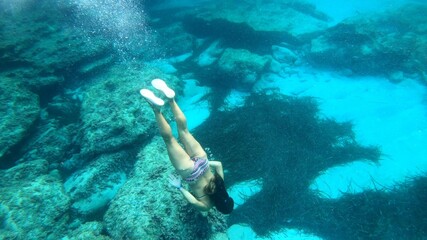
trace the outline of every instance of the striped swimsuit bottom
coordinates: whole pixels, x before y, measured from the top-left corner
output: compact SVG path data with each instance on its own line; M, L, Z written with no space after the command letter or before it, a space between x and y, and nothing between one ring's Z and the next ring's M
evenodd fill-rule
M191 184L197 182L197 181L209 168L209 164L207 158L193 157L191 159L194 163L193 171L192 172L189 176L184 179L187 183Z

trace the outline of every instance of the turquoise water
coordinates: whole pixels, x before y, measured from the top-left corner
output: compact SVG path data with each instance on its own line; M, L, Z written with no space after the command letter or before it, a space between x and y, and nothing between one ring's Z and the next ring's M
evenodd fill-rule
M427 29L426 4L422 1L387 0L361 1L200 1L72 0L66 1L36 0L0 1L0 111L2 132L0 139L0 239L424 239L427 235L427 151L425 145L427 141ZM150 83L153 78L162 78L175 90L177 101L186 115L189 129L206 150L209 159L222 161L229 193L236 203L231 215L223 215L214 209L206 213L197 212L168 182L169 175L174 172L150 107L138 93L141 88L153 89ZM176 133L176 127L170 109L166 105L162 111Z

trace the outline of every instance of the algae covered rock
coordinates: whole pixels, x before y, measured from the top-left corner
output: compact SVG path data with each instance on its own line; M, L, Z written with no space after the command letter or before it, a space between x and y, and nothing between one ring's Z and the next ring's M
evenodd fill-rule
M152 110L140 95L139 90L145 87L151 87L150 81L155 78L162 78L166 80L171 87L178 91L177 78L163 73L155 68L141 68L136 70L123 65L119 65L104 74L99 76L83 90L83 95L81 112L82 124L82 154L97 154L107 152L113 152L124 146L128 146L134 143L141 142L149 138L151 134L155 131Z
M71 231L63 238L61 239L68 240L77 240L81 239L90 240L107 240L111 239L111 238L102 234L104 229L103 230L104 226L101 223L97 222L85 222L85 223L81 225L77 228Z
M104 217L105 226L109 234L114 239L207 239L213 234L217 232L225 232L225 218L213 209L205 216L198 212L186 202L181 193L174 188L168 185L169 174L173 172L173 168L170 163L163 143L161 137L155 137L152 142L145 147L139 152L132 176L124 185L111 203Z
M291 50L290 49L283 46L273 45L272 48L272 54L275 60L283 64L293 65L298 59L298 56Z
M48 173L48 162L44 160L37 160L17 165L7 170L2 170L0 176L0 217L3 231L0 231L0 239L6 239L9 237L15 239L56 239L60 238L69 218L67 213L69 208L70 202L68 197L64 192L59 174L55 171Z
M303 5L299 8L291 4L276 2L259 4L257 5L250 1L247 1L236 4L222 5L221 11L200 12L198 16L206 20L221 19L234 23L241 23L246 24L255 31L266 32L286 32L294 36L298 36L303 34L307 34L325 29L327 27L326 22L327 17L326 16L311 14L307 11L315 11L309 4ZM303 11L304 6L307 10Z
M2 129L0 136L0 160L2 160L8 152L12 148L17 144L24 139L31 129L33 125L38 118L40 109L38 96L27 89L23 86L15 79L7 78L0 76L0 129Z
M187 13L185 22L188 29L199 35L210 35L212 34L227 38L227 40L240 46L248 44L251 46L279 43L283 41L294 44L298 44L306 36L323 30L328 27L328 17L324 14L316 10L314 6L307 3L292 1L275 1L258 3L260 1L220 1L212 4L206 4L202 7L195 8Z
M185 53L192 52L195 42L195 37L190 34L186 32L182 24L183 23L175 23L162 28L157 30L158 35L158 39L163 49L165 49L167 56L176 56L181 55Z
M20 185L23 183L31 181L48 173L48 161L38 159L38 160L26 162L26 163L19 164L9 169L2 171L2 175L0 177L0 187L12 187L15 185Z
M358 74L382 74L394 76L398 73L418 74L421 78L425 78L427 70L427 27L425 23L427 22L427 16L424 14L427 10L426 5L408 4L395 10L386 12L381 14L358 16L348 19L337 25L329 29L319 36L311 40L311 44L307 48L307 55L310 60L317 65L342 69L348 69Z
M63 126L59 125L56 121L49 121L49 122L38 125L37 129L31 137L27 138L28 144L25 144L20 150L23 154L18 162L29 161L37 159L44 159L48 161L51 167L56 168L64 163L67 158L76 151L77 141L75 136L79 128L79 124L70 124Z
M231 85L236 85L240 87L249 87L253 85L258 79L263 70L267 68L272 58L266 56L262 56L252 53L247 50L243 49L235 49L227 48L223 53L218 61L218 68L221 74L225 75L227 79Z
M0 28L2 31L2 38L0 38L0 62L2 62L0 69L7 76L17 78L20 82L24 82L33 89L39 90L51 86L57 86L63 83L65 74L84 67L89 64L100 59L108 58L111 53L111 43L99 36L92 36L89 38L82 29L63 23L70 19L64 19L64 15L58 14L58 8L46 7L49 3L41 0L40 5L45 7L32 9L30 14L26 11L14 13L0 12Z

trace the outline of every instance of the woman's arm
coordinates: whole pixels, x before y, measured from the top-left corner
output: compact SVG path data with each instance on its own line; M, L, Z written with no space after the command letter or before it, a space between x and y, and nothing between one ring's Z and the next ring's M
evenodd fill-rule
M169 182L172 186L176 188L181 192L188 202L198 209L200 211L208 211L210 208L204 204L204 203L197 200L192 194L182 187L181 180L181 178L175 175L171 174L169 177Z
M197 200L190 192L185 189L181 187L179 189L182 194L183 194L187 201L197 209L200 211L208 211L209 209L208 205L207 207L203 202Z
M209 161L209 165L214 168L217 173L223 178L221 179L224 179L224 175L223 170L222 163L218 161Z

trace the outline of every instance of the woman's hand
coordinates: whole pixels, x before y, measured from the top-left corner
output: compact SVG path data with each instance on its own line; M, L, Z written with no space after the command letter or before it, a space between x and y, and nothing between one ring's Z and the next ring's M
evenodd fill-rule
M182 187L181 178L173 174L170 174L169 177L169 181L170 185L178 189L181 189Z
M170 174L169 177L169 183L174 187L180 190L180 191L189 203L196 207L198 210L203 211L207 211L211 208L210 207L206 206L206 204L198 200L189 192L184 188L182 188L181 179L180 177L172 174Z

